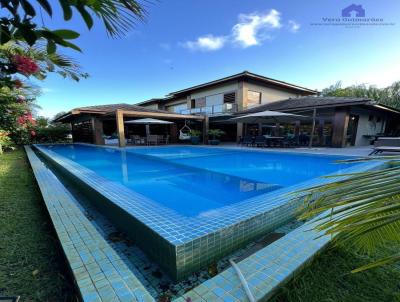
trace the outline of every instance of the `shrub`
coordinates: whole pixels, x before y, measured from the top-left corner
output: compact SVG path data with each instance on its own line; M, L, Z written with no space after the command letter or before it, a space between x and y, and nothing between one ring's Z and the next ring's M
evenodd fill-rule
M68 126L66 125L62 125L54 124L46 127L42 127L38 126L35 129L35 135L33 139L34 143L55 143L70 142L70 140L67 136L71 132Z
M4 130L0 130L0 154L2 154L4 150L14 149L14 143L10 137L9 136L9 132Z

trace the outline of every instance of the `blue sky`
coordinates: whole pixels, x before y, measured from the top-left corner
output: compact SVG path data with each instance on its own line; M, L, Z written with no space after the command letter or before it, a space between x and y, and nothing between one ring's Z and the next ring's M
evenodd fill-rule
M110 39L99 22L92 31L87 30L78 16L72 22L64 23L57 12L53 20L45 20L45 25L52 28L70 28L81 32L81 36L76 42L83 50L82 54L67 50L62 51L77 60L90 77L77 83L52 75L39 84L44 90L37 102L43 109L38 113L50 117L60 111L66 111L79 106L124 102L134 103L155 97L161 97L170 92L246 70L313 89L321 89L342 80L345 85L365 83L382 87L400 79L398 64L400 60L400 2L395 0L369 1L357 1L365 10L366 17L383 18L385 22L391 22L395 25L364 26L353 28L338 26L315 26L310 23L321 22L322 17L339 17L343 8L353 3L352 1L276 1L204 0L200 1L164 0L147 5L148 15L147 22L139 24L121 39Z

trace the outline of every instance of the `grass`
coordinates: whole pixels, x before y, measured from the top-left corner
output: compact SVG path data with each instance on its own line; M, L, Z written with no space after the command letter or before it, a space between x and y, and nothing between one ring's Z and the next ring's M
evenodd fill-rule
M67 274L63 255L46 210L39 190L36 183L25 154L22 149L0 155L0 283L0 296L13 295L21 295L21 301L77 301L76 295L73 289L72 283Z
M400 249L399 245L389 245L376 254L370 256L357 254L338 247L328 249L318 256L291 281L279 291L273 302L301 302L305 301L310 302L331 302L335 301L346 302L393 302L400 301L400 266L386 266L354 274L349 272L353 269L359 267L383 256L387 256L394 253Z

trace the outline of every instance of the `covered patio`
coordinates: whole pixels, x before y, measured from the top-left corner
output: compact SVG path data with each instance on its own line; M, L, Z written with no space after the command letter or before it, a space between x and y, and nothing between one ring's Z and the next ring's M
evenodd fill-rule
M134 130L140 133L145 133L145 127L142 125L135 125L136 127L129 126L129 121L147 118L158 119L166 122L162 127L163 134L168 135L171 143L177 143L179 130L185 125L190 124L191 128L202 131L203 142L207 143L207 135L209 122L208 117L200 115L189 115L173 113L167 111L147 109L139 106L124 104L116 104L114 105L95 106L76 108L54 120L57 122L70 123L74 142L82 142L103 145L105 144L105 137L110 136L116 137L119 147L125 147L129 141L130 136L135 134Z

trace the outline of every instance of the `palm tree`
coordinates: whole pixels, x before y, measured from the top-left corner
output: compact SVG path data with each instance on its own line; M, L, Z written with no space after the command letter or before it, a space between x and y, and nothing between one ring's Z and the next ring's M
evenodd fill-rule
M345 179L314 187L307 191L305 212L301 215L301 219L311 218L320 213L316 229L332 236L332 244L341 246L368 253L380 248L388 243L400 243L400 156L379 157L387 161L387 165L383 169L345 175ZM353 270L352 272L356 272L382 265L400 261L400 253L398 253ZM372 160L377 158L369 158L356 161L363 161Z
M23 41L32 46L36 44L38 40L47 40L47 50L50 54L56 51L56 45L81 50L75 45L69 41L79 37L79 33L68 29L51 30L43 25L40 27L38 23L44 24L36 20L38 8L40 8L40 16L42 11L51 17L53 16L53 8L56 1L44 0L1 0L2 17L0 20L0 44L5 44L11 40L16 41ZM108 34L114 37L123 35L138 21L143 21L146 14L143 4L139 2L140 0L78 0L74 1L70 0L59 0L59 5L62 9L64 21L70 21L74 13L78 12L90 30L94 24L93 15L102 20Z
M39 79L45 79L47 72L54 72L59 74L65 78L70 78L77 81L81 78L85 78L89 75L81 71L81 67L72 59L59 53L48 53L43 46L39 44L33 47L28 46L23 43L18 44L11 41L3 45L0 45L0 59L2 60L0 64L6 64L9 58L15 55L20 55L31 58L40 66L40 72L33 75Z

